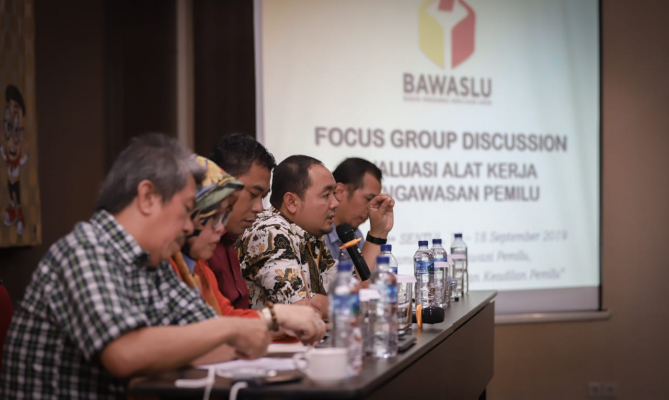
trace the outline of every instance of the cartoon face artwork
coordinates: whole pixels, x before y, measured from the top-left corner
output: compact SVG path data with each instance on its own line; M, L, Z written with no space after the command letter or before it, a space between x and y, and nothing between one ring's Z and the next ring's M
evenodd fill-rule
M8 162L12 162L20 158L20 145L24 128L23 125L23 113L21 108L17 102L13 100L9 100L5 106L3 122L3 128L7 152L8 158L9 156Z
M5 92L5 98L6 102L3 113L2 131L1 135L0 156L7 166L9 203L4 212L3 221L6 226L16 226L17 235L22 235L25 229L25 221L21 205L20 174L21 166L27 162L28 158L23 146L25 139L24 121L26 110L22 95L17 86L7 85Z

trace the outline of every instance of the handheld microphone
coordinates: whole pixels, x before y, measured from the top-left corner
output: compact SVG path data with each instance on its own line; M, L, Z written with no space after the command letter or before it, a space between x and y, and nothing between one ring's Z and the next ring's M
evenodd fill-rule
M427 306L429 307L422 308L421 315L423 323L428 324L434 324L443 322L445 319L445 311L442 307L434 306ZM412 322L417 324L416 312L414 311L412 315Z
M345 247L362 281L368 280L371 274L359 248L356 244L351 246ZM354 231L350 224L344 222L336 227L336 233L343 244L356 240Z
M444 321L445 317L445 312L442 307L434 306L429 306L422 309L422 318L424 323L431 324L439 323Z

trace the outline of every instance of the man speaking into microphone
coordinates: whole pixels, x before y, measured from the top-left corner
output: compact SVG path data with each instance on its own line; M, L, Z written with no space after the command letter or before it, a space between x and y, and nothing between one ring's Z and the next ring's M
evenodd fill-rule
M376 263L376 258L380 253L380 245L386 243L387 237L394 224L394 216L393 212L395 201L389 195L381 194L382 182L382 172L375 164L360 158L348 158L337 166L333 173L336 184L334 194L339 204L335 211L332 231L324 235L325 242L333 257L338 259L342 242L335 227L347 222L354 230L354 237L362 239L358 245L369 268L372 272ZM369 218L370 222L370 230L365 238L358 227Z
M370 173L371 181L364 170L352 169L349 173L357 173L362 183L344 177L340 186L319 160L303 155L296 155L287 158L275 168L272 180L271 208L262 213L249 229L245 231L236 243L242 274L249 287L250 307L256 309L264 307L266 302L310 305L326 317L328 310L327 291L336 274L335 261L339 255L339 248L329 250L326 242L329 236L338 241L337 233L332 233L336 225L347 221L356 228L369 217L372 222L372 229L363 248L364 258L372 271L375 264L375 258L380 252L380 242L384 241L393 225L393 214L394 200L387 195L379 195L381 172L377 169L378 174ZM338 214L339 197L346 203L344 214ZM330 240L333 246L339 245ZM361 160L375 168L371 163Z

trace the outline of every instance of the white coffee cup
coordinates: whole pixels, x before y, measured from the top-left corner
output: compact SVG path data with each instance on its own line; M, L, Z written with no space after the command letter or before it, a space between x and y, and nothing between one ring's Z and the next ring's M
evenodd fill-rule
M319 383L336 383L346 378L348 353L346 348L313 348L303 353L294 354L293 358L296 368L303 372L312 380ZM304 367L303 363L306 363L306 367Z

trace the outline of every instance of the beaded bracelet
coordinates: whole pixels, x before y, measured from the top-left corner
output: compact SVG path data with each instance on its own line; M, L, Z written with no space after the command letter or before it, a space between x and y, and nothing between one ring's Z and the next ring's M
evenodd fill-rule
M267 326L268 331L271 331L273 325L270 310L266 307L259 311L260 316Z
M266 307L262 310L265 317L265 319L268 324L268 330L275 332L279 330L279 325L274 308L274 303L270 301L266 302Z

